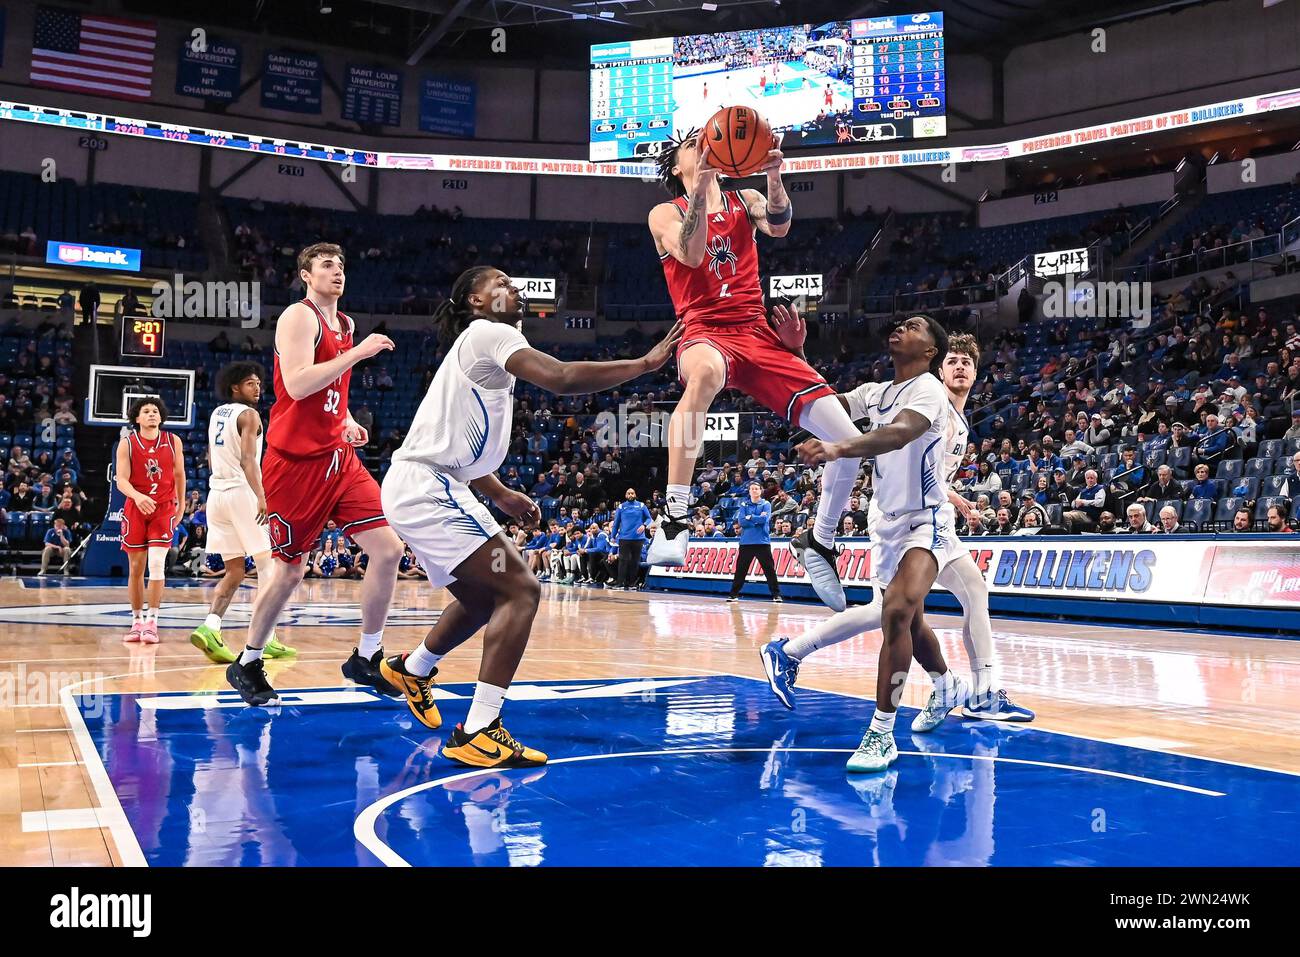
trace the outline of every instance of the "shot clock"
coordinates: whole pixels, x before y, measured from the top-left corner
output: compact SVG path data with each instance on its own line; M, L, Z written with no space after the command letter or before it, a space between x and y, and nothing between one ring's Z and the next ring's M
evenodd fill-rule
M164 357L165 341L165 323L163 319L154 317L124 316L122 320L122 329L120 353L121 357L148 358L160 358Z

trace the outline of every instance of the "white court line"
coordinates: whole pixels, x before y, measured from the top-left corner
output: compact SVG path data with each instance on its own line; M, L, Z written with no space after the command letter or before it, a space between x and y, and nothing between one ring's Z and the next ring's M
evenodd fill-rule
M79 766L84 763L80 761L73 760L69 761L31 762L17 764L18 768L34 768L51 767L74 766Z
M76 808L74 809L50 810L22 812L22 833L29 833L87 829L98 829L102 826L100 822L100 808Z
M14 733L35 733L58 732L66 732L72 730L67 727L59 727L55 728L16 729ZM47 707L58 707L53 705L46 706Z
M354 838L388 867L407 867L412 866L378 837L375 829L379 815L392 805L423 791L482 775L502 772L502 768L482 768L459 773L413 786L386 796L366 807L354 821ZM962 760L978 760L1048 768L1085 773L1131 781L1212 797L1225 797L1225 793L1114 771L1047 762L989 756L899 750L899 755ZM740 753L770 754L776 751L796 753L853 754L854 748L714 748L700 747L572 756L548 761L545 766L620 758L659 757L670 755Z
M1119 746L1128 746L1170 755L1176 757L1280 774L1296 777L1300 777L1300 772L1205 756L1155 747L1119 744ZM1110 739L1088 735L1061 731L1041 726L1036 721L1021 723L1003 723L999 726L1027 730L1035 730L1043 733L1057 735L1106 744L1118 744ZM810 690L874 703L875 699L866 696L810 686L805 686ZM730 673L724 673L728 676L766 684L766 679ZM960 723L969 725L974 723L973 719Z

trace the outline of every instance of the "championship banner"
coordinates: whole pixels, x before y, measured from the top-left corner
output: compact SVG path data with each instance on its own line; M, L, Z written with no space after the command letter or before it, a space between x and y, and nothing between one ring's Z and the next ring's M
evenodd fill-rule
M1040 598L1105 599L1171 604L1198 604L1300 611L1300 536L1284 543L1257 541L1225 544L1188 538L1118 535L1077 537L1047 536L965 539L991 594ZM738 555L737 540L692 540L682 567L655 566L650 573L664 586L681 579L731 582ZM844 548L837 566L845 587L871 587L871 552L868 538L839 539ZM782 584L810 584L805 571L794 559L783 539L773 539L772 548L777 577ZM747 572L746 581L764 581L756 561Z
M239 44L210 36L202 52L194 49L194 41L187 36L182 42L177 68L176 91L178 95L200 98L213 102L233 102L238 95L242 61L242 52Z
M287 51L266 51L261 86L261 106L265 109L273 109L301 113L321 114L322 92L322 71L320 58L314 54L298 53Z
M342 119L355 122L399 126L401 121L402 75L399 70L373 66L349 66L345 70Z
M421 131L442 135L470 138L474 137L476 126L476 85L474 81L442 76L427 76L422 82L419 106L419 127Z

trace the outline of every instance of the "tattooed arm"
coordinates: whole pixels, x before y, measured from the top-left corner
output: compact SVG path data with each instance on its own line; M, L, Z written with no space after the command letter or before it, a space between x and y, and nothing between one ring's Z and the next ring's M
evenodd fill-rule
M688 267L697 267L703 262L706 252L707 230L705 222L708 198L718 177L718 170L705 166L698 171L695 191L689 195L685 214L673 203L659 204L651 210L648 221L659 255L669 254Z

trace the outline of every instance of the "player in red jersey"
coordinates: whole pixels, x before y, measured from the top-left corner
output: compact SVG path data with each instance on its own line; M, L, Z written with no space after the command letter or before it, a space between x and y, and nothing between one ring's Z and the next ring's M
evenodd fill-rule
M724 388L735 388L814 436L834 436L846 440L859 434L831 387L803 358L801 345L782 337L802 326L802 319L781 305L774 310L775 326L769 325L760 282L756 236L758 229L775 238L788 234L793 210L781 180L782 153L774 147L762 169L767 177L767 196L754 189L723 191L697 130L661 150L658 159L662 182L675 199L655 206L648 218L676 312L686 325L676 358L684 390L669 424L667 519L656 533L648 554L649 564L678 565L684 563L689 537L690 488L703 434L702 422L716 395ZM835 531L858 473L857 458L827 463L814 531L797 537L790 543L819 597L833 610L844 610L845 598L836 568Z
M168 412L161 398L149 396L135 400L128 409L127 421L136 427L123 437L116 452L115 484L127 499L122 512L121 547L127 554L129 566L128 595L132 610L132 626L124 641L153 644L158 642L157 619L163 592L166 558L176 526L182 517L185 494L185 472L182 446L178 436L161 431ZM147 611L145 581L146 559L149 576Z
M832 101L833 93L831 84L827 82L824 92L824 105L828 110L832 105Z
M354 346L355 323L336 308L345 286L344 255L337 245L317 242L298 254L299 274L306 287L306 298L289 306L279 317L275 335L274 392L262 467L269 533L277 561L268 582L260 582L244 652L227 669L227 679L248 704L263 705L278 700L262 669L262 654L281 613L306 572L303 555L314 547L327 521L332 520L367 553L369 562L361 592L361 638L342 670L345 677L391 696L401 695L377 671L383 658L382 636L404 547L383 516L379 486L354 451L369 442L368 431L353 420L347 406L352 366L394 347L388 336L373 334Z

